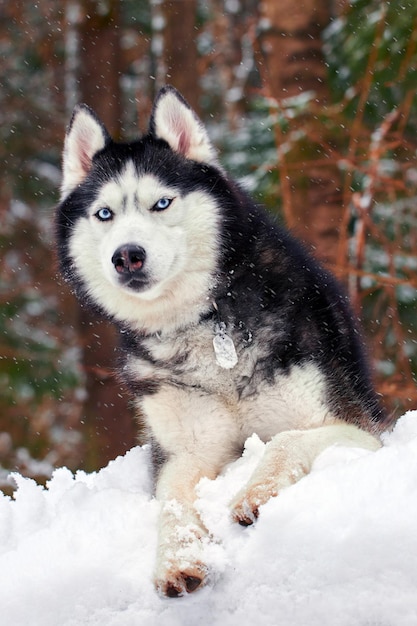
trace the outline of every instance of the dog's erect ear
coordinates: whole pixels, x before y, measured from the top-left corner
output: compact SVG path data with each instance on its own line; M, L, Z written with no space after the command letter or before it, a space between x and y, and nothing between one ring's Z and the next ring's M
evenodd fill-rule
M171 86L165 86L158 94L152 109L149 131L156 138L164 139L173 150L192 160L218 165L216 151L210 140L203 124L188 104L175 88Z
M76 186L82 182L87 175L91 167L93 156L104 147L110 141L110 137L106 129L93 111L86 104L80 104L75 107L71 121L66 135L63 156L63 177L61 187L61 199L65 198Z

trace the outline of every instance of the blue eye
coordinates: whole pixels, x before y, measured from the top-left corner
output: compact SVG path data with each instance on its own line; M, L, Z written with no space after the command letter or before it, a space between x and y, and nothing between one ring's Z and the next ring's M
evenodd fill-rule
M113 212L109 209L107 207L103 207L96 212L95 215L100 221L108 221L112 219L113 217Z
M161 199L160 199L153 205L152 210L155 211L162 211L168 208L171 204L173 200L173 198L162 197Z

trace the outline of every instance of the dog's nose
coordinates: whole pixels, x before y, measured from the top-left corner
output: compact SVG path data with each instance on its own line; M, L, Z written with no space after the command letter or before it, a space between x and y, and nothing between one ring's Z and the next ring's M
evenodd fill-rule
M141 270L144 264L146 256L146 252L142 247L135 244L127 244L119 247L112 256L112 262L116 270L120 274L133 274Z

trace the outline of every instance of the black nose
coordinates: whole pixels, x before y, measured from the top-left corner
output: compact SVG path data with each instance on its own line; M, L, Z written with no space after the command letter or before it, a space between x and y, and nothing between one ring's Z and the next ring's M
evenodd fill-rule
M119 247L112 256L112 262L116 270L119 274L130 275L141 271L145 261L146 253L142 247L135 244L127 244Z

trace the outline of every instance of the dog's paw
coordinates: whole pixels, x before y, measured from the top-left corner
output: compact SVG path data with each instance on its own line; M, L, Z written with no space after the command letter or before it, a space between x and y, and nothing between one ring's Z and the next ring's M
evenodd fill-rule
M233 520L243 526L248 526L253 524L259 516L259 507L266 503L270 498L278 495L277 489L274 486L261 483L250 485L241 490L230 504L231 511Z
M159 539L155 575L155 583L158 593L170 597L177 597L194 591L205 583L208 570L205 564L204 550L209 540L208 532L201 523L194 510L186 508L173 501L165 503L161 510Z
M174 566L168 567L164 573L160 572L155 579L155 585L159 594L169 597L179 597L192 592L204 585L207 577L207 569L203 564L198 562L192 565L190 563L187 567L181 568L175 568Z

